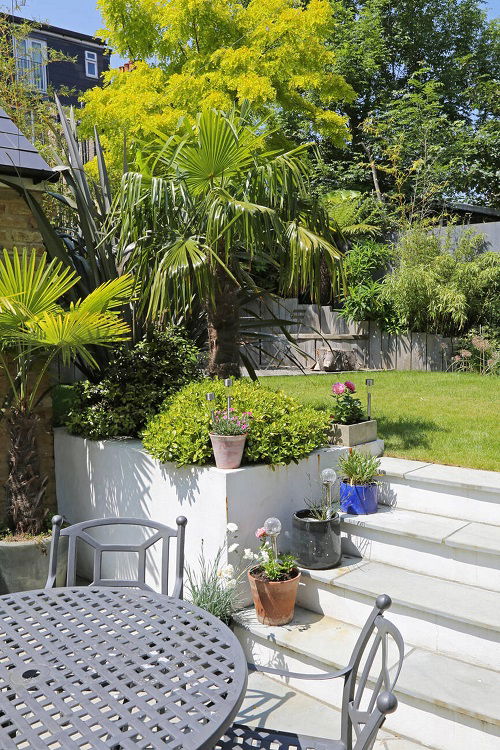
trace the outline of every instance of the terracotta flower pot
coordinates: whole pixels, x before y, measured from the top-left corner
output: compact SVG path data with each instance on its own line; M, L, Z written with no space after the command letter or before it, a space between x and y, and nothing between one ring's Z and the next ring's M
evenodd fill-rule
M293 618L298 586L302 574L297 570L294 578L285 581L267 582L253 576L255 569L248 572L248 578L256 611L257 617L260 623L273 626L284 625L290 622Z
M217 468L226 469L235 469L240 467L241 462L246 441L246 434L242 435L222 435L210 433L210 437L212 445L216 466Z

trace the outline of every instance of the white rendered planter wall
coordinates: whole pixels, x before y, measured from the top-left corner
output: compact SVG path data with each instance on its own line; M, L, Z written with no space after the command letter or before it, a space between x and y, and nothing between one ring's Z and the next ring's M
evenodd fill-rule
M268 516L276 516L283 522L282 548L286 547L291 530L293 513L304 507L304 499L320 495L319 472L326 467L336 468L339 458L347 449L333 445L319 450L295 464L272 468L265 465L249 466L234 470L192 466L179 468L172 464L162 464L147 454L139 440L92 441L69 435L63 428L55 432L55 453L58 511L71 523L100 517L123 516L152 519L173 526L178 515L185 515L188 520L186 532L186 564L196 570L202 545L207 558L212 559L221 545L226 541L227 523L237 523L239 548L258 547L254 534ZM104 576L129 578L136 568L135 556L121 553L109 553L103 557ZM158 583L159 559L160 550L153 547L148 562L148 580L155 587ZM91 577L89 556L82 549L80 575ZM118 536L113 537L114 542L138 541L117 527ZM109 526L104 530L109 541ZM137 533L136 528L128 532Z

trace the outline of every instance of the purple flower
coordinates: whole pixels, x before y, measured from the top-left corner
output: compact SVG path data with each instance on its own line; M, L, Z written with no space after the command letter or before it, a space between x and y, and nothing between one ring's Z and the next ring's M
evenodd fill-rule
M346 387L343 383L339 382L337 382L332 386L332 390L334 395L341 395L346 391Z
M345 381L344 385L345 385L348 390L352 393L354 393L356 390L355 384L351 381Z

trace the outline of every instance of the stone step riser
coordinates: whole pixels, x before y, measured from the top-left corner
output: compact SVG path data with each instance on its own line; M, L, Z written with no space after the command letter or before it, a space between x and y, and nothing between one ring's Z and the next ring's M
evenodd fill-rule
M390 505L403 509L432 514L467 521L500 525L500 493L488 492L480 490L468 489L446 484L419 482L416 477L409 475L406 479L388 476L382 479L380 488L379 499L383 504Z
M345 554L388 564L411 571L421 573L500 592L500 552L496 555L472 549L463 549L400 534L387 532L342 522L343 550Z
M391 610L391 618L400 629L406 643L492 669L500 669L500 636L498 632L438 614L414 609L394 601ZM315 581L304 576L298 592L297 604L310 611L326 615L360 627L365 622L373 607L373 595L356 592L341 588L338 584L331 586ZM384 594L384 581L380 580L379 592ZM468 606L464 592L464 607Z
M403 694L396 689L399 702L398 710L387 718L384 728L425 745L441 750L497 750L500 746L500 728L496 726L444 707L436 706L429 702L417 700L408 695ZM248 660L260 664L310 674L332 670L332 666L321 663L316 660L265 640L238 626L235 632L243 646ZM283 682L291 688L298 690L338 709L341 705L342 687L342 680L320 681L311 681L286 678ZM310 730L314 736L313 718Z

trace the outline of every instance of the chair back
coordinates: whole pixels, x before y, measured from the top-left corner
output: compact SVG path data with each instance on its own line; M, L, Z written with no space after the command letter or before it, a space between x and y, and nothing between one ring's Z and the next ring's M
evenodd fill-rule
M393 604L388 595L383 594L377 597L374 608L361 632L352 654L345 680L343 695L341 738L348 750L372 750L378 731L384 722L387 714L397 710L397 700L392 692L400 673L404 657L404 643L400 632L394 624L385 618L383 613Z
M45 588L53 588L56 584L57 563L60 537L68 537L66 586L75 586L77 569L77 540L84 543L93 551L93 579L89 585L120 587L134 587L146 590L154 590L146 582L146 552L156 543L161 543L161 556L160 583L161 593L168 594L170 539L176 538L175 582L172 593L174 597L183 598L184 551L186 518L181 516L176 519L177 529L153 521L134 518L104 518L85 521L62 529L63 517L58 515L52 518L52 540L49 564L49 573ZM137 579L105 579L102 574L102 559L105 552L135 553L137 557ZM111 526L139 527L151 530L151 534L141 542L136 544L106 543L97 540L92 534L92 530L108 526L111 532Z

